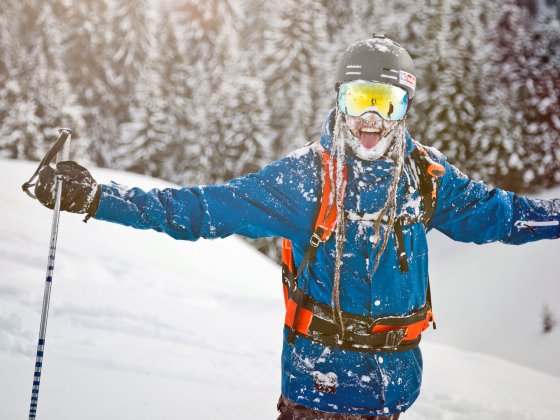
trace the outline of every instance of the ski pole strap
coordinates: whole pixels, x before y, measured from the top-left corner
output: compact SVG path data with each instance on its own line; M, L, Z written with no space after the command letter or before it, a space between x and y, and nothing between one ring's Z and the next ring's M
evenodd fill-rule
M319 302L298 290L295 295L288 299L286 310L285 326L296 335L302 336L325 346L331 346L353 351L368 352L400 352L415 348L421 340L421 333L428 328L433 319L432 311L428 303L419 309L404 316L382 317L377 318L364 316L343 312L342 316L345 327L345 334L341 337L339 327L333 317L333 312L330 306ZM295 309L300 305L299 316L295 316Z
M62 150L65 143L67 139L72 132L69 128L64 128L59 130L59 135L55 143L51 147L42 159L39 164L36 170L29 180L22 185L22 189L32 198L36 199L37 197L29 189L35 185L34 179L37 178L39 173L42 168L50 164L53 158Z

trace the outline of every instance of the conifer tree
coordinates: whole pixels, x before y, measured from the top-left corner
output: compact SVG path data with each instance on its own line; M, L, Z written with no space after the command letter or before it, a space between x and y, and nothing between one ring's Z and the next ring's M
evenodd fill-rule
M560 22L546 14L531 23L528 28L528 38L525 53L526 57L521 73L524 82L520 90L523 113L523 134L527 156L523 157L524 168L522 189L529 189L550 187L560 182L560 109L558 105L560 101Z
M208 116L207 124L216 130L209 130L209 134L205 139L203 151L200 157L202 166L207 168L206 176L210 175L212 182L223 182L238 176L257 171L268 163L268 158L264 144L266 140L268 121L270 114L262 93L264 89L262 82L250 77L237 77L234 83L223 83L219 90L217 95L213 95L209 103L212 108L220 111Z
M3 140L2 148L9 148L11 157L31 159L40 159L50 146L60 127L78 127L81 122L80 112L75 106L75 100L66 76L62 51L62 33L54 16L51 2L44 2L36 0L24 0L15 4L16 21L11 22L15 36L12 40L16 42L16 46L8 49L9 74L8 95L9 107L0 126L0 136Z
M269 17L270 2L266 0L240 0L239 7L236 11L236 17L233 23L238 34L240 59L238 64L240 72L247 76L260 78L262 71L262 66L265 56L263 53L265 46L265 32L268 27Z
M438 94L445 92L447 97L449 88L446 83L442 83L442 74L448 71L449 64L446 60L445 54L448 49L447 37L449 28L449 0L430 0L422 7L422 13L408 15L409 22L403 35L407 37L402 41L414 60L417 76L417 89L415 93L413 108L408 118L415 138L429 145L433 145L437 138L436 130L449 126L445 121L441 126L439 114L450 104L440 101ZM419 3L416 7L420 7Z
M139 82L136 86L135 97L131 106L131 121L123 125L122 136L123 144L119 150L119 160L125 169L132 171L170 180L179 180L175 164L185 157L181 145L182 126L185 122L183 106L182 89L185 82L182 77L177 41L173 25L170 24L172 15L165 5L160 5L150 24L155 28L159 28L154 39L156 44L151 47L148 59L139 76Z
M12 71L13 67L12 61L16 54L13 49L17 44L17 38L13 24L16 20L18 9L14 0L6 0L3 6L3 10L0 16L0 49L3 53L0 56L0 131L2 134L0 137L0 156L14 157L18 155L18 149L17 138L9 130L4 128L8 117L15 101L15 97L19 90L19 85Z
M477 158L477 150L473 147L473 141L479 122L483 118L478 105L483 101L483 93L480 89L479 77L485 51L482 47L484 43L480 29L481 15L480 2L476 0L441 0L440 9L434 20L436 31L433 33L435 56L429 66L430 73L424 72L424 80L429 80L429 91L423 90L428 97L426 101L419 101L419 107L422 119L418 124L423 140L441 150L449 159L462 168L469 169ZM423 60L425 65L427 60Z
M108 50L111 60L106 73L112 94L110 111L118 127L131 121L131 108L134 104L136 88L140 78L151 55L151 49L155 43L153 38L155 29L151 24L154 10L152 4L149 0L113 0L110 18L110 26ZM115 156L121 156L118 152L124 140L120 134L116 138L112 139ZM111 166L120 168L123 163L113 157L111 161Z
M274 13L269 29L265 34L266 40L265 52L267 59L263 75L267 90L268 105L272 113L272 128L276 137L273 142L275 151L279 156L302 145L309 140L317 138L320 130L314 123L314 116L318 113L326 116L327 110L319 106L319 97L324 97L329 86L324 86L324 78L321 77L319 69L324 68L324 53L326 46L326 22L324 13L319 4L312 0L300 1L290 1L274 4Z
M185 76L183 94L185 102L184 112L188 119L188 123L186 127L184 144L175 153L182 158L173 158L178 172L182 174L183 183L188 184L193 183L197 174L201 175L195 156L200 152L200 143L202 139L199 134L200 130L200 125L204 117L205 102L197 104L197 100L203 96L195 96L198 88L202 90L207 97L211 88L207 88L208 76L210 70L209 57L212 50L212 41L204 36L208 33L205 26L212 27L216 25L207 24L202 19L206 14L198 10L198 2L191 1L181 2L177 1L173 8L176 12L174 23L177 28L178 46L183 59L181 64ZM209 35L214 37L214 32ZM203 64L207 63L207 69Z
M485 89L485 100L482 105L483 119L474 146L479 152L477 163L480 173L488 183L519 192L523 187L524 166L522 159L528 158L527 143L523 134L525 122L522 107L516 105L526 102L526 98L522 98L522 87L526 84L522 74L526 65L525 61L527 49L527 34L523 20L522 11L512 2L500 5L488 5L487 13L490 18L490 40L493 48L488 58L489 62L483 74L482 82Z
M320 47L318 57L314 59L316 71L313 82L318 89L316 90L314 102L318 104L314 109L313 127L315 127L315 131L309 132L310 140L316 140L318 136L318 131L322 126L329 110L335 107L337 95L335 88L336 83L335 76L337 65L341 55L348 46L358 40L370 36L373 31L371 24L373 18L370 7L372 3L355 0L343 2L331 0L321 0L320 16L325 18L317 22L317 32L326 34L325 38L319 43Z
M80 141L75 144L78 158L104 166L121 167L165 177L181 183L218 182L261 166L310 140L316 140L327 112L335 103L333 69L346 45L375 33L385 33L408 49L417 66L418 89L409 119L410 130L416 139L438 147L450 160L474 178L517 191L549 186L560 183L559 151L560 31L555 9L541 2L541 13L535 16L520 9L516 0L495 3L478 0L434 0L418 3L401 0L348 1L312 0L269 3L262 0L169 0L161 3L151 0L48 0L3 1L0 22L0 155L38 158L51 143L58 127L69 124ZM158 5L171 12L156 23L152 14ZM79 154L81 145L88 153Z
M74 134L81 138L80 145L87 145L87 151L81 158L95 163L100 166L110 166L115 152L115 140L119 138L118 124L117 117L113 111L117 106L117 97L109 81L107 71L112 68L110 18L111 4L104 0L74 2L68 9L65 17L71 30L65 38L64 48L67 66L67 75L73 91L81 108L84 121L84 129Z
M180 2L175 5L178 37L183 61L185 80L185 114L188 119L188 129L185 133L183 144L184 159L179 164L178 170L186 183L214 183L212 162L219 162L219 156L208 146L209 138L223 138L228 134L224 132L230 121L221 120L219 124L214 121L223 111L220 106L229 98L221 96L225 83L236 84L238 52L237 34L234 29L233 18L237 12L236 2L217 0L202 2L191 0L186 2Z
M342 2L335 0L321 0L320 2L322 5L325 12L326 22L325 21L327 38L330 45L339 41L343 38L346 38L341 34L347 34L350 32L357 32L354 24L355 18L354 11L355 1Z

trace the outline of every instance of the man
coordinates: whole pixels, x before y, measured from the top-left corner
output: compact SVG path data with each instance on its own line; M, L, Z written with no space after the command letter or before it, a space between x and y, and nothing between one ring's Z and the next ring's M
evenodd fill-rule
M396 419L414 403L421 389L422 359L419 347L420 334L433 321L429 291L426 232L434 228L459 241L482 243L497 241L516 244L560 237L560 200L533 200L497 189L489 190L484 184L471 181L434 149L427 149L412 140L406 130L405 121L415 95L416 82L413 61L401 46L384 36L375 36L351 45L342 56L337 73L337 103L327 119L319 142L307 146L257 172L220 185L144 191L115 184L98 186L88 172L74 162L59 163L56 170L47 166L41 170L35 193L42 203L52 208L55 176L63 178L62 209L141 229L157 229L179 239L218 238L236 233L253 238L271 236L286 238L283 255L285 300L287 309L282 358L282 393L278 406L281 419Z

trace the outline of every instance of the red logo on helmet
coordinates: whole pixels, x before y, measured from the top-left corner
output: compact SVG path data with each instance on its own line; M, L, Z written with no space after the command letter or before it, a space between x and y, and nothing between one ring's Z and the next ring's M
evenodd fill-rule
M409 73L404 71L399 71L399 83L410 88L410 89L415 90L416 82L416 77Z

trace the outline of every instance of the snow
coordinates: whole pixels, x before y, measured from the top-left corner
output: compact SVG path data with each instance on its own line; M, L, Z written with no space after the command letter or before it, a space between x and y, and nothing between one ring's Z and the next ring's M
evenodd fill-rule
M429 234L431 286L434 310L438 329L429 335L429 340L439 343L451 343L463 349L485 352L560 376L560 327L547 334L542 334L542 313L546 303L551 307L556 319L560 319L560 284L556 262L560 245L558 241L545 240L518 246L495 243L478 245L453 242L438 232L433 232ZM556 189L546 195L560 198L560 190Z
M82 224L83 216L63 213L61 219L38 412L38 419L160 419L183 418L210 419L273 419L280 388L280 360L283 305L279 268L238 238L192 243L178 241L154 232L137 230L94 220ZM560 288L554 264L559 245L551 240L519 247L496 245L477 246L453 243L442 236L431 234L432 292L439 329L425 333L422 345L425 367L422 396L403 418L409 420L446 419L560 419L559 327L547 335L540 334L542 305L546 302L557 319L560 315ZM19 187L35 169L36 163L0 160L0 269L0 419L25 418L29 407L52 213L27 197ZM93 176L102 183L112 179L120 183L148 188L169 185L155 179L93 168Z

